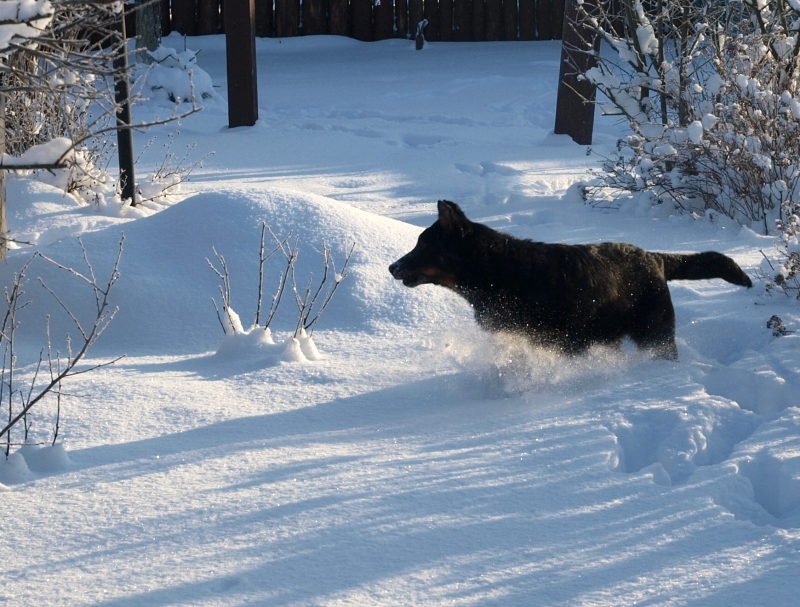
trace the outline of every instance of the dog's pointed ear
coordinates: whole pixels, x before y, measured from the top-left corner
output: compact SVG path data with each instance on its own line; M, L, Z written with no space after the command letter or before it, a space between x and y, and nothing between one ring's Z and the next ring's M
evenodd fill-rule
M468 221L465 214L457 204L446 200L438 200L439 223L446 232L449 232L460 226L463 232L463 227Z

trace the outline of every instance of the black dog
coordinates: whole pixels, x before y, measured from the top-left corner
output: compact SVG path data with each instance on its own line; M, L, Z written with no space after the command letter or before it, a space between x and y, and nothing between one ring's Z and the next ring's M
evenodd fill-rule
M594 344L619 345L626 335L639 347L652 351L661 358L677 360L674 310L666 281L678 279L694 280L720 278L737 285L752 287L752 281L733 260L719 253L673 254L649 252L631 245L619 243L588 245L547 244L516 238L469 220L457 204L447 201L438 201L439 220L421 234L414 249L389 267L392 276L410 288L428 283L444 286L463 296L473 307L476 320L483 329L525 334L536 344L570 354L579 354Z

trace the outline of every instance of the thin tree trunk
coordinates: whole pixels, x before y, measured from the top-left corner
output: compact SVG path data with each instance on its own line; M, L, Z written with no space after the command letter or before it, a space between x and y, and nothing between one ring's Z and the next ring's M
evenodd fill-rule
M6 191L6 171L0 168L0 260L6 259L7 247ZM0 92L0 154L5 153L5 95Z
M146 51L155 51L161 43L162 29L161 23L162 13L161 0L151 0L141 5L137 10L136 21L136 58L138 63L145 64L150 64L150 58Z

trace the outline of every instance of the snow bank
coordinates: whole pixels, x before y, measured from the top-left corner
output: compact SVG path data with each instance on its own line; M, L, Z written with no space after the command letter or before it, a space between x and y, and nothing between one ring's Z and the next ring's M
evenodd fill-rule
M200 194L149 217L124 225L114 224L82 236L97 276L104 277L123 230L125 237L120 279L112 298L121 311L98 344L97 352L120 353L114 343L124 343L128 354L139 352L159 353L200 352L216 349L223 335L210 298L218 296L218 280L204 260L213 256L212 246L226 259L232 284L232 306L241 316L244 327L253 323L257 300L259 247L262 222L266 221L276 235L298 237L300 253L295 268L301 289L310 275L321 277L323 268L321 252L323 238L327 242L339 267L352 243L356 245L350 264L350 276L346 278L316 328L320 332L329 327L350 330L374 330L388 323L417 327L441 322L444 318L469 316L466 304L444 290L431 287L412 290L402 287L388 274L388 265L414 246L419 229L397 221L367 213L324 197L295 192L252 188ZM44 316L53 309L50 296L31 284L32 304L19 337L37 351L42 342ZM28 274L33 279L41 275L56 292L67 294L67 302L90 313L94 305L90 292L76 293L70 276L41 265L35 265ZM46 255L77 268L85 268L78 242L68 237L45 248ZM294 332L298 311L288 291L271 328L276 332ZM268 302L286 265L275 256L266 264L264 298ZM52 334L61 335L73 330L66 317L53 315ZM6 282L22 262L22 256L0 270Z

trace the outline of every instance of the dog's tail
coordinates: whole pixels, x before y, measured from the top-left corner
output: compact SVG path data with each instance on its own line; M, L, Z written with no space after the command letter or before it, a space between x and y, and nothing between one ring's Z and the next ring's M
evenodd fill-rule
M752 281L733 259L717 252L711 251L693 254L678 254L654 253L663 263L666 280L697 280L719 278L736 285L752 287Z

